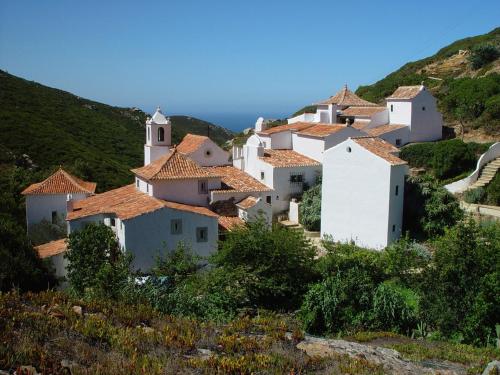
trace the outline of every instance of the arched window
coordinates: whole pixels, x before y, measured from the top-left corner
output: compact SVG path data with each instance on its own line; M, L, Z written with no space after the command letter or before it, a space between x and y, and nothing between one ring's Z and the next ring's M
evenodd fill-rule
M159 129L158 127L158 142L164 142L164 128L160 127Z

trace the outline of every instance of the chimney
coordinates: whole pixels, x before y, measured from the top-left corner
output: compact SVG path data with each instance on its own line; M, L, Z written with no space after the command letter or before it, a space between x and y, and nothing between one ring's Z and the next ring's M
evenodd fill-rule
M72 212L73 210L73 202L74 204L73 198L71 194L68 194L67 197L66 211L68 212Z

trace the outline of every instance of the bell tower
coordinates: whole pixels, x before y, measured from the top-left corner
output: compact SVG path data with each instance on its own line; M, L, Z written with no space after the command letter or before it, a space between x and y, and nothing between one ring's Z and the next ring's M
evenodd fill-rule
M144 165L147 165L156 160L170 151L171 143L171 124L170 119L165 117L161 111L160 107L158 107L152 118L147 117L146 124L146 142L144 148Z

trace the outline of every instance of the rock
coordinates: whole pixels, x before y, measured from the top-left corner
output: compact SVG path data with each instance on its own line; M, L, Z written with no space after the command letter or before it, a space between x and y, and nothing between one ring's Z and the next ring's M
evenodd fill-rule
M201 357L203 359L207 359L212 356L213 352L211 350L207 349L197 349L200 358Z
M392 349L371 346L343 340L339 340L318 338L310 336L306 336L304 340L297 344L297 348L304 351L310 356L314 356L325 357L337 354L343 355L347 355L352 358L363 359L371 363L383 366L385 372L389 374L403 374L407 375L420 374L434 374L437 372L433 369L423 367L403 359L398 352ZM450 374L457 374L454 372L447 372Z
M496 360L489 362L482 374L483 375L496 375L500 374L500 361Z
M76 305L72 307L73 312L76 312L74 313L80 316L84 316L83 315L82 307L80 306L76 306Z

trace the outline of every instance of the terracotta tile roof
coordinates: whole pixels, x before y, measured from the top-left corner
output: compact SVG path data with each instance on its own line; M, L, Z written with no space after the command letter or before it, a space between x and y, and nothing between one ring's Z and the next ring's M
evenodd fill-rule
M277 126L270 128L258 133L264 135L268 135L285 131L298 131L303 130L309 127L311 127L317 124L318 123L306 122L294 122L296 123Z
M392 95L387 98L388 99L411 99L415 97L417 95L424 89L422 85L417 85L415 86L401 86L396 89Z
M399 152L399 149L387 142L379 138L375 137L357 137L352 139L353 141L367 150L389 162L394 165L398 165L407 164L407 162L401 159L395 155Z
M377 113L381 112L387 109L386 107L378 107L370 106L368 107L349 107L346 109L342 111L341 115L344 116L368 116L370 117Z
M126 220L167 207L173 209L191 212L207 216L212 216L216 217L218 216L207 208L188 205L161 200L139 191L133 184L95 195L86 199L74 202L72 211L67 213L67 220L74 220L79 218L102 214L113 214L121 220Z
M176 148L178 152L185 154L190 154L194 152L200 148L205 141L209 139L208 137L199 135L192 134L188 133L184 137L180 144Z
M280 149L274 150L270 149L266 149L264 152L264 156L259 158L269 164L275 167L281 168L288 167L318 166L321 166L321 164L315 160L314 160L292 150L284 150Z
M136 175L147 180L187 179L192 178L212 178L221 177L214 174L209 170L198 165L198 164L188 157L179 152L174 148L170 153L145 166L131 170Z
M377 104L372 103L362 99L355 94L347 88L347 85L343 85L345 86L337 93L333 96L326 100L322 101L316 104L321 104L325 105L330 104L335 104L341 106L377 106Z
M214 190L219 192L223 191L232 192L260 192L271 191L271 189L248 174L232 166L218 166L214 167L205 167L221 177L222 187L220 190Z
M66 238L61 239L53 241L37 246L34 247L36 252L37 252L39 257L43 259L44 258L50 257L65 252L67 249Z
M94 194L96 187L96 183L84 181L72 175L60 168L56 172L43 181L39 183L32 184L21 193L25 195L38 194L60 194L81 193Z
M257 204L258 200L259 199L252 196L250 196L245 198L235 205L245 210L250 208Z
M223 231L231 231L237 228L245 225L245 222L237 216L233 217L229 216L219 216L218 220L219 228Z
M297 134L310 136L321 137L326 137L330 135L346 129L345 124L318 124L311 127L309 127L303 130L298 131Z
M363 130L370 135L375 137L392 132L393 131L407 127L406 125L389 124L383 125L374 128Z

